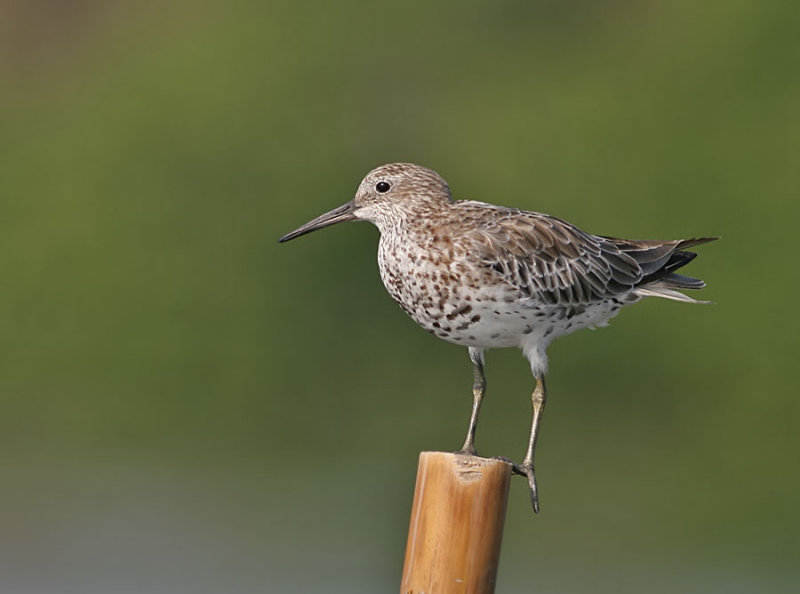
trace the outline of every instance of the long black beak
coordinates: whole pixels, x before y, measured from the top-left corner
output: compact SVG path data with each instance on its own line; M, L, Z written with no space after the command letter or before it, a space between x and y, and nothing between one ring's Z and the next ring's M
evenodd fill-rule
M347 203L324 214L310 221L293 231L280 238L279 242L285 242L311 232L343 221L349 221L355 219L354 211L355 207L352 200Z

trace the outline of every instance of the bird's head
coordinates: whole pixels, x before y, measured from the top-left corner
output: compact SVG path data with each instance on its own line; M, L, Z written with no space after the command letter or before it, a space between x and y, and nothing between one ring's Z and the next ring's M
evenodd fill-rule
M361 182L354 198L341 206L321 215L282 237L279 241L284 242L319 229L344 221L357 220L369 221L377 225L380 229L394 221L439 205L452 202L450 190L444 179L432 170L418 165L407 163L393 163L381 166L369 172Z

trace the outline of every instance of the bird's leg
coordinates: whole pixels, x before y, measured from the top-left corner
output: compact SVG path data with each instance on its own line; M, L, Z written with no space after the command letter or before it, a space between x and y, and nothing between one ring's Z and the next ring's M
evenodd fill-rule
M470 357L473 363L474 369L473 396L473 405L468 429L465 441L459 453L472 455L476 455L477 453L474 443L477 424L480 407L485 393L487 383L485 378L483 366L483 352L479 350L470 348Z
M532 405L533 409L532 418L532 423L528 446L525 457L519 469L528 479L532 506L535 513L539 512L538 492L534 468L534 456L539 427L546 400L546 388L543 375L536 376L536 386L532 394Z

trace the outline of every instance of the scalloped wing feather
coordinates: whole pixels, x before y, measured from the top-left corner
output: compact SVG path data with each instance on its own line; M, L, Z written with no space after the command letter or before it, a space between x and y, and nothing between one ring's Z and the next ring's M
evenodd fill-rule
M491 268L507 282L529 296L551 304L581 305L629 294L644 274L635 259L604 238L589 234L562 220L546 215L511 209L495 209L493 218L485 215L481 227L468 232L464 237L476 250L483 263Z
M717 239L712 237L665 241L649 240L628 240L592 235L563 220L548 215L469 201L459 201L460 205L481 219L481 226L468 231L462 238L476 255L507 282L529 296L550 304L581 305L614 298L621 299L630 296L654 296L686 302L696 302L674 289L695 289L704 287L703 281L672 273L696 257L695 253L681 250Z

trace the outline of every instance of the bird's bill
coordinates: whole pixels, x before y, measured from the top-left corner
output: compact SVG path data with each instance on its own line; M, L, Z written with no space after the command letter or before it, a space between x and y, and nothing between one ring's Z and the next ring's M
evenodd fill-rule
M349 202L322 215L310 221L293 231L280 238L278 242L285 242L298 237L328 226L341 222L355 219L354 211L355 207L353 201Z

